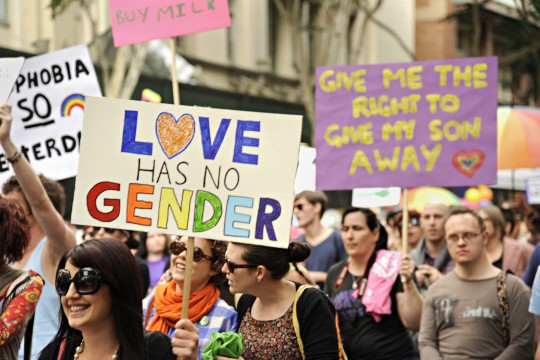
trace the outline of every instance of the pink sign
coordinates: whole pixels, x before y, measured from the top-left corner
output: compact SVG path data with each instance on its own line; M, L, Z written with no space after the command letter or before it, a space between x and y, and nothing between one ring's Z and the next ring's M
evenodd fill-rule
M316 187L321 190L344 190L362 187L464 186L496 183L497 165L497 57L486 57L406 63L358 66L337 66L316 68Z
M173 37L230 26L230 18L228 0L195 0L180 2L176 0L109 0L110 16L115 47L169 37Z

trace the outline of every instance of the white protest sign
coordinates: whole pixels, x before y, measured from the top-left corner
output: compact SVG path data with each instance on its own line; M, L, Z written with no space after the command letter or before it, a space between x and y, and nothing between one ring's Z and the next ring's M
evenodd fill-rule
M312 191L316 190L316 186L315 181L316 177L315 160L315 148L305 146L301 146L300 148L298 169L296 177L295 182L294 190L296 194L306 190L310 190Z
M394 206L400 204L401 188L397 187L390 187L388 188L359 188L353 189L352 200L352 206L357 207L377 207Z
M7 102L10 93L22 67L24 62L24 57L18 57L16 58L0 58L0 104L3 104Z
M101 96L101 92L94 68L86 46L81 45L26 59L8 101L12 104L13 125L11 133L14 143L21 147L22 152L29 160L36 172L57 180L76 176L79 154L79 146L86 95ZM4 182L12 172L8 165L4 154L0 152L0 183Z
M530 178L526 179L526 186L527 202L530 204L540 204L540 177L533 177L535 178Z
M87 97L79 167L77 175L72 218L72 223L145 231L151 231L284 248L288 246L292 217L293 189L298 159L302 118L296 115L282 115L111 99Z

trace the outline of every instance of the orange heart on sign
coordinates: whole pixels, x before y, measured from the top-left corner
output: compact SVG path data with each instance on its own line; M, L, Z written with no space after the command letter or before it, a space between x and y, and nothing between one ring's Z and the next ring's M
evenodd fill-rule
M193 118L190 114L184 114L177 120L170 113L163 112L158 117L156 123L156 128L159 142L164 152L167 156L170 159L184 151L188 147L194 136L195 132L195 122Z
M460 151L454 154L452 159L453 165L458 171L471 178L474 174L482 165L485 159L485 155L482 151L478 150L473 150L471 151Z

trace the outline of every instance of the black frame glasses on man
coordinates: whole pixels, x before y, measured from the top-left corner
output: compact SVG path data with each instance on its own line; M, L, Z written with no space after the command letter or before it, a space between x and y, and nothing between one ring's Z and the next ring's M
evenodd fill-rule
M180 241L174 241L170 244L169 249L170 253L176 256L180 255L183 252L187 250L187 245ZM196 246L194 246L193 257L193 261L198 262L202 260L203 258L208 260L212 262L215 261L215 258L210 256L206 255L202 249Z
M230 273L234 273L234 270L240 268L256 268L261 265L251 264L237 264L231 261L227 258L225 258L225 262L227 265L228 270Z
M77 271L77 272L72 278L70 271L66 269L59 269L56 276L56 284L55 284L57 295L64 296L68 293L71 283L73 283L77 292L81 295L89 295L98 292L102 284L105 280L103 276L99 270L90 267L86 267Z

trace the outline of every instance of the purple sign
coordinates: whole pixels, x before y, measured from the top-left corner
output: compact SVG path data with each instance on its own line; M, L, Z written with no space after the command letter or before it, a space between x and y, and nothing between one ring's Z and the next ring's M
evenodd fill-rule
M319 67L316 72L316 174L317 190L343 190L364 187L464 186L496 183L497 161L497 57L484 57L422 62L376 65Z

